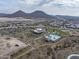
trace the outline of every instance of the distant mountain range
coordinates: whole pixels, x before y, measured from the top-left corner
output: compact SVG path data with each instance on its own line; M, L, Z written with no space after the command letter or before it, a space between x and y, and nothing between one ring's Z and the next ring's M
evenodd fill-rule
M30 13L26 13L20 10L18 11L17 11L11 14L0 13L0 17L6 17L10 18L21 17L29 19L34 19L41 18L50 19L54 19L59 20L57 19L63 20L61 19L72 20L79 20L79 17L73 16L69 16L57 15L49 15L42 11L37 11Z
M78 20L79 22L79 16L72 16L60 15L56 15L56 17L58 17L68 20L72 21L70 20Z
M14 13L10 14L8 14L0 13L0 17L7 17L12 18L17 17L30 18L53 18L53 16L47 14L41 11L37 11L30 13L26 13L20 10Z

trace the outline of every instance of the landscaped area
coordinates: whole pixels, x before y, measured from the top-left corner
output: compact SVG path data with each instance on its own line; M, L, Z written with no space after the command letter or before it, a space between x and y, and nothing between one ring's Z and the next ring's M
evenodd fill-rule
M11 59L27 59L25 58L30 59L56 59L54 58L60 59L58 58L63 59L67 59L68 56L72 54L77 53L78 55L78 50L79 46L78 48L79 41L78 32L78 28L77 30L73 29L73 30L68 29L66 30L65 28L65 30L61 28L55 27L50 26L49 23L51 22L46 21L44 22L40 23L42 22L27 25L25 22L21 24L19 22L18 25L15 27L10 28L12 27L8 27L4 26L6 27L1 27L0 31L0 35L3 36L7 36L16 38L21 41L25 44L28 45L22 49L11 55ZM18 23L14 22L10 24L10 26L14 26L13 25ZM43 26L37 26L41 24ZM77 32L77 36L75 36L76 34ZM73 34L75 35L70 35ZM3 22L2 24L4 24ZM43 30L44 28L44 32ZM16 46L18 46L17 44Z
M60 29L56 28L50 28L49 27L48 32L52 33L50 32L56 32L58 35L63 36L70 36L70 33L69 32L65 32Z

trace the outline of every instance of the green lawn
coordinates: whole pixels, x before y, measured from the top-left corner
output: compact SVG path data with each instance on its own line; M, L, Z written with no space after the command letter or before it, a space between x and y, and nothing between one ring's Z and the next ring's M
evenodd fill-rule
M61 30L57 28L52 28L47 30L49 31L47 32L55 32L60 35L63 36L70 36L70 33L68 32L64 32Z

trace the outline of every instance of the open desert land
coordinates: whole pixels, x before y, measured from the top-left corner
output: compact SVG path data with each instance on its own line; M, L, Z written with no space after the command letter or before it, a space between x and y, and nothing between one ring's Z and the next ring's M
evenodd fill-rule
M56 24L56 21L52 20L46 21L48 20L34 22L36 21L34 20L35 21L31 20L33 21L27 20L28 21L22 20L24 21L20 21L16 20L18 21L10 21L0 22L0 36L2 37L6 37L10 38L8 37L17 38L14 40L18 40L17 39L27 46L23 47L25 48L20 49L15 53L9 55L10 59L27 59L25 58L30 59L67 59L67 57L71 54L79 54L78 45L79 47L79 32L78 28L75 29L70 27L70 29L68 26L68 29L65 25L67 24L61 25L62 24L64 23L60 23L58 24L58 20ZM52 32L53 33L52 35L55 35L50 39L52 40L47 39L46 36L46 35L50 35ZM60 36L60 38L56 40L55 38L57 37L56 35ZM51 25L51 23L54 24L56 25ZM20 42L15 41L18 43ZM7 19L6 17L5 19ZM62 22L64 22L63 20ZM10 40L12 40L11 38ZM5 51L7 51L6 49ZM60 27L59 25L60 24Z

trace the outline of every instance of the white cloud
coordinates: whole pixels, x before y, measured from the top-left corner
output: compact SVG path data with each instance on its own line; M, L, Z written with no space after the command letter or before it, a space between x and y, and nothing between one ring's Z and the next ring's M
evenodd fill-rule
M31 7L29 6L34 7L41 5L40 6L40 7L45 4L45 5L49 6L47 5L53 5L51 6L56 5L58 5L62 7L77 7L75 8L79 7L79 0L20 0L20 3L27 4L25 5Z
M63 0L61 3L64 5L62 6L73 7L79 7L79 0Z
M21 0L21 3L25 3L25 4L30 6L31 4L31 6L40 5L38 4L42 3L43 0Z
M50 14L58 14L71 15L79 15L78 11L79 9L79 0L21 0L22 2L20 3L23 3L27 6L33 8L34 7L33 11L34 10L42 10ZM28 7L27 9L29 9Z
M62 6L63 7L79 7L79 0L53 0L47 5L54 5L58 4Z
M75 15L73 16L79 15L79 0L53 0L47 4L45 4L39 8L41 9L39 10L42 10L50 14L55 14L68 15ZM60 5L60 9L59 7ZM57 4L57 5L56 6L56 4ZM67 7L68 7L68 8L67 9ZM71 7L71 8L70 9L70 7ZM73 8L72 9L72 7L73 7Z
M42 10L48 13L53 14L54 13L54 14L68 14L68 15L79 15L79 11L78 11L79 10L79 0L0 0L0 10L3 10L3 12L9 11L7 9L13 10L12 11L15 11L15 10L21 9L22 10L26 11L26 12L31 12L36 10ZM13 9L12 7L14 7ZM7 6L9 6L7 7ZM6 8L6 9L5 9ZM73 13L73 14L72 13Z

